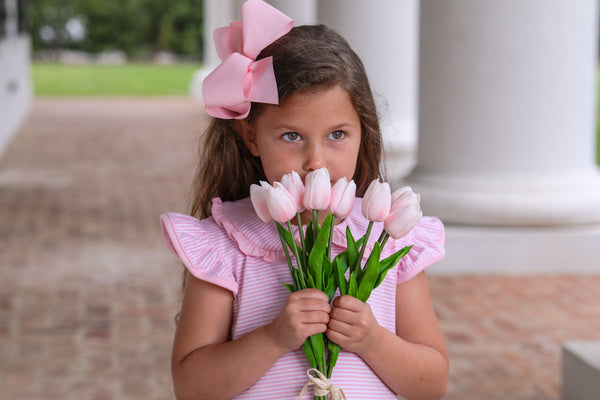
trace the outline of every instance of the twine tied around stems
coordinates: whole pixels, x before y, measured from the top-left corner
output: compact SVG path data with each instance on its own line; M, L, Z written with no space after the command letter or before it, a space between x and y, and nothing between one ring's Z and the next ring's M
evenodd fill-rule
M301 391L298 397L300 399L305 395L307 390L309 386L314 386L314 396L328 396L331 392L331 400L347 400L346 396L342 389L331 384L328 378L318 370L314 368L311 368L307 370L308 381ZM311 374L312 371L315 375Z

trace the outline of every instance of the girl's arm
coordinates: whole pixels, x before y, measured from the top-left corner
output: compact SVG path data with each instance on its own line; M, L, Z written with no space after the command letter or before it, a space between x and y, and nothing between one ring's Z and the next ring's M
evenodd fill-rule
M285 353L296 349L301 346L305 338L315 333L325 332L330 308L327 295L317 290L309 289L290 294L282 310L272 323L261 327L234 341L229 341L233 304L233 294L225 289L200 280L188 274L180 317L176 331L172 354L172 372L175 394L178 399L228 399L244 391L260 378Z
M341 296L334 300L327 336L346 350L354 352L363 358L381 379L395 392L408 399L440 399L445 392L449 367L448 355L440 328L432 306L425 273L422 272L414 278L397 286L396 295L396 335L380 326L375 319L368 304L349 296Z

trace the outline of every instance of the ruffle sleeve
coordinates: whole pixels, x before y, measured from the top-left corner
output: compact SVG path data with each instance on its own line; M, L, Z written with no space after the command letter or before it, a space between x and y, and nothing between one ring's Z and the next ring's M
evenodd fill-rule
M405 246L409 245L413 246L409 253L402 258L398 266L398 271L397 282L398 284L409 280L425 269L433 264L442 260L445 255L445 237L443 224L438 218L432 217L423 217L419 223L404 237L394 242L390 250L396 251Z
M197 278L224 288L237 295L238 287L233 267L235 260L230 259L235 252L227 251L228 246L231 246L231 240L226 231L211 218L200 221L193 217L177 213L165 213L160 216L163 237L169 249L180 258L190 273Z

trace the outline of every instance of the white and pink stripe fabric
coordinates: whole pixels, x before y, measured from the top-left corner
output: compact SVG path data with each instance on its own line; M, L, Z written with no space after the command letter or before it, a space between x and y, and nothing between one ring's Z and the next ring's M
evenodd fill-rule
M272 321L278 313L289 293L281 282L292 283L279 238L274 223L265 224L257 217L249 198L233 202L223 202L217 198L213 200L212 217L200 221L187 215L172 213L161 214L163 234L168 247L181 259L191 274L198 278L220 286L232 292L234 296L231 336L234 340L255 329ZM436 218L425 216L413 230L399 241L390 238L383 251L383 256L387 256L407 245L414 245L411 251L390 271L382 284L374 290L368 301L378 322L391 331L395 331L395 286L410 279L430 265L442 259L444 255L444 232L442 223ZM310 367L301 348L285 355L255 384L234 399L296 399L307 380L305 371ZM349 400L398 399L359 356L342 350L332 377L332 383L343 389ZM334 227L333 255L345 250L345 227L349 226L355 238L362 237L369 223L361 214L361 199L357 198L353 211L347 219ZM369 243L371 247L383 229L383 223L377 223L373 228ZM370 253L368 249L365 253L365 259Z

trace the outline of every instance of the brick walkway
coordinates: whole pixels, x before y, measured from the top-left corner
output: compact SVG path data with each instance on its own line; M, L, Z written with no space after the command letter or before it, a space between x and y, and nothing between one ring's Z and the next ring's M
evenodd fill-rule
M202 120L198 105L185 99L135 100L80 99L76 100L37 99L31 116L0 161L0 398L7 400L50 399L106 400L113 399L173 399L169 371L169 356L177 302L179 274L177 261L164 249L158 225L158 214L166 210L185 211L182 199L190 178L196 140ZM572 339L600 339L600 276L559 276L517 277L431 276L430 280L433 297L451 355L451 374L447 399L560 399L560 345Z

